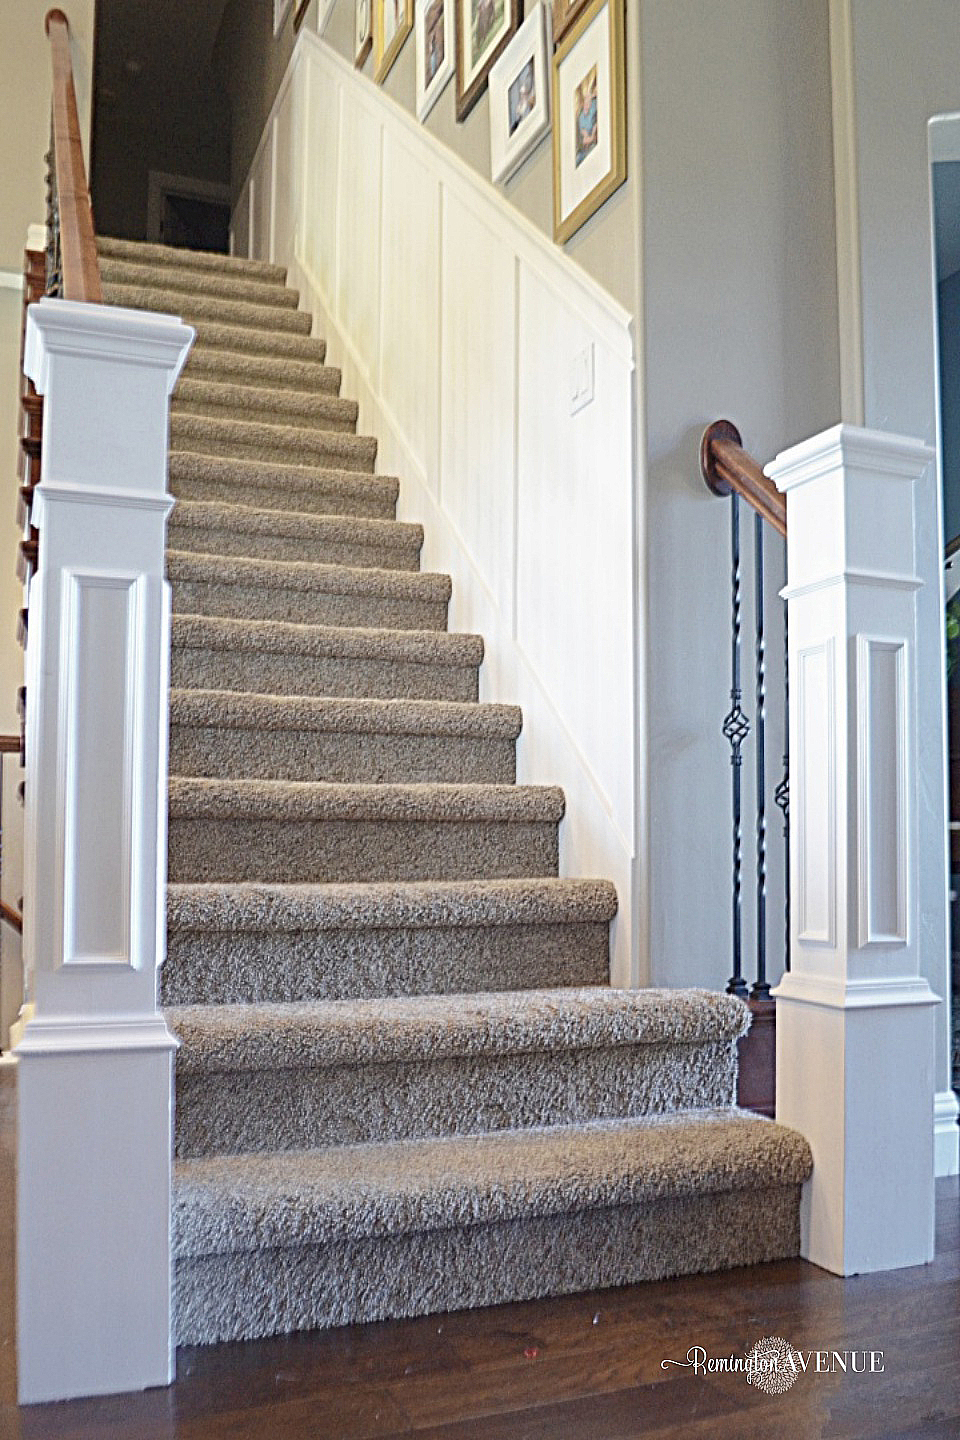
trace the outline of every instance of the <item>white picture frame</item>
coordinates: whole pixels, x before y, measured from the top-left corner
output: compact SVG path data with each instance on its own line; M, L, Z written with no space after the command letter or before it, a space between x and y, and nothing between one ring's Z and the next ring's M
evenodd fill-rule
M285 23L292 6L293 0L273 0L273 33L275 38L278 36Z
M454 0L416 0L415 11L416 83L416 108L418 119L422 123L453 76L455 67L455 43Z
M552 28L550 8L538 0L490 72L489 79L489 105L492 179L501 184L511 177L550 130L550 98L551 80L547 57L552 53Z
M373 47L373 15L374 9L373 0L355 0L355 37L354 64L356 68L361 68L365 63Z
M316 29L318 35L324 35L330 21L335 6L336 0L319 0L317 11Z

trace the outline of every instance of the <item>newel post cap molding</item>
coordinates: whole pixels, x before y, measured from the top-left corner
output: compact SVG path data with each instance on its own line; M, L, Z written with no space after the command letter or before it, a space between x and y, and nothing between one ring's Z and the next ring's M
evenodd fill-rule
M920 477L935 457L935 451L921 440L841 423L780 452L763 470L782 493L843 470L866 470L875 474L912 481Z
M916 590L922 583L916 553L917 514L934 497L928 482L936 452L922 441L841 423L779 454L764 470L786 496L788 543L788 598L842 581L849 584Z
M45 297L28 308L24 358L24 368L40 394L46 394L51 357L59 355L114 361L124 365L132 364L166 371L168 395L176 383L195 337L195 330L181 321L179 317L112 306L69 301Z

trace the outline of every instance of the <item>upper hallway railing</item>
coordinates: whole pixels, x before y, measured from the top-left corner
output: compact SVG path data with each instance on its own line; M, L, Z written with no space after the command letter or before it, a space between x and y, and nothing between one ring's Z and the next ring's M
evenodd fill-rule
M71 58L68 19L62 10L54 7L45 16L45 29L51 45L53 72L50 169L48 180L48 292L73 301L101 303L103 299L98 262L92 211L85 169Z

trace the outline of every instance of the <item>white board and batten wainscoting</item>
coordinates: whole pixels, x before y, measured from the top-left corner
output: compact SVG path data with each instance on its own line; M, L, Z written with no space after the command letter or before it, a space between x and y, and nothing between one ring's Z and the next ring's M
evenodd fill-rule
M639 657L641 653L633 317L407 114L308 32L302 33L233 216L233 252L284 263L328 343L328 359L343 369L343 393L360 401L360 429L379 438L378 471L401 477L399 517L426 525L423 567L453 574L450 629L479 632L486 640L480 698L521 704L525 723L518 750L518 780L563 785L568 802L560 855L563 874L611 878L620 896L612 949L614 984L644 983L646 962L638 910Z

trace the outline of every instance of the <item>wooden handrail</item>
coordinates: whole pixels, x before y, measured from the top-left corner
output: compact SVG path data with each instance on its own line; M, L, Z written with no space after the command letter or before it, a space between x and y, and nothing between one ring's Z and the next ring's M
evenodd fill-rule
M62 10L55 8L46 13L45 29L51 43L53 67L52 123L54 160L59 216L63 298L68 300L103 303L91 205L84 164L70 49L68 19Z
M718 420L704 430L700 452L701 474L709 489L716 495L725 496L735 492L776 529L781 536L786 537L786 503L784 497L754 459L743 449L740 433L730 421Z
M22 934L23 926L23 921L21 913L16 910L5 901L0 900L0 918L8 924L18 933Z

